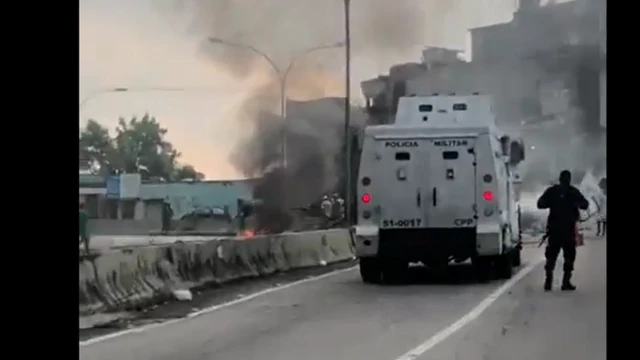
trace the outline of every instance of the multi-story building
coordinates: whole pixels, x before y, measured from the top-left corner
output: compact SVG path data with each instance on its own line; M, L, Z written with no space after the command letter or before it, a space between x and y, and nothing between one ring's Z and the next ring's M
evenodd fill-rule
M570 106L580 111L586 131L594 131L602 126L606 127L606 64L604 60L606 56L606 0L577 0L565 2L551 1L544 6L540 6L540 0L521 0L519 9L514 13L513 21L471 30L472 38L472 62L485 64L526 63L532 60L540 67L540 74L548 79L547 89L551 82L556 90L570 99ZM538 91L539 103L556 101L548 93Z
M590 131L606 125L606 58L606 40L604 20L604 0L579 0L559 3L551 2L543 6L536 0L522 0L511 22L471 29L471 62L464 62L452 56L452 52L429 65L425 59L433 59L423 54L423 62L419 64L405 64L393 67L388 75L366 81L361 84L370 116L370 123L387 123L392 121L399 96L414 94L453 93L461 94L478 92L493 95L499 122L514 122L543 121L578 109L586 120L584 124Z
M469 30L472 38L471 51L471 60L481 62L500 62L524 58L542 53L556 51L569 45L590 45L597 46L600 41L600 32L599 27L594 25L598 23L600 10L599 4L605 0L577 0L565 2L556 2L552 1L541 7L540 0L520 0L520 6L513 16L513 20L507 23L501 23Z
M370 123L375 123L379 124L391 122L396 111L396 107L398 98L406 94L407 81L414 78L422 76L429 72L438 71L452 65L464 63L460 56L461 51L436 47L426 47L422 52L422 58L420 63L408 63L396 65L391 68L388 75L382 75L377 78L365 81L361 83L362 92L366 100L366 107L370 117Z

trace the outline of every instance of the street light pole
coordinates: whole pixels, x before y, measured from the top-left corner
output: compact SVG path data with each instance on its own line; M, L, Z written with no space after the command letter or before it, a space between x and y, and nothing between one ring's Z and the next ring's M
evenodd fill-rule
M346 67L345 74L345 111L344 115L345 119L345 127L344 131L345 141L345 184L346 220L349 227L352 223L352 208L353 204L351 172L352 168L351 159L352 161L352 141L350 127L350 109L351 99L350 95L351 77L351 45L350 22L350 0L344 0L345 34L345 63Z
M284 71L277 65L275 61L264 52L248 44L238 43L218 38L210 37L209 42L216 44L224 45L242 48L249 50L263 57L269 64L275 73L279 81L280 99L280 115L285 124L285 128L282 146L282 165L286 169L288 160L287 143L288 126L287 119L287 105L286 101L287 97L287 83L288 77L295 63L302 57L312 52L327 49L345 46L343 42L315 47L304 50L293 57Z

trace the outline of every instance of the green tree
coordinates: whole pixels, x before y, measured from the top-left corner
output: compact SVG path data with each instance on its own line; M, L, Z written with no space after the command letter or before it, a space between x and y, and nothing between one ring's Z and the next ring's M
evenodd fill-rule
M80 157L89 158L95 169L100 169L101 174L112 173L141 173L143 180L176 181L185 179L202 180L204 175L197 172L192 165L180 165L177 160L181 155L165 137L168 129L162 127L153 116L146 114L141 118L134 117L127 121L123 118L119 119L115 134L112 138L107 129L94 120L90 120L80 134Z
M204 179L204 174L196 171L194 167L190 165L185 165L183 166L178 166L174 171L173 179L177 181L182 180L191 180L200 181Z
M84 128L80 129L79 142L79 153L81 162L89 165L91 169L102 174L106 174L114 168L115 164L113 164L114 156L116 152L114 145L107 128L98 123L97 121L90 119Z
M159 123L152 117L146 114L140 119L134 117L127 122L124 118L120 118L116 130L115 143L119 168L128 173L138 173L142 174L143 178L159 178L165 181L172 180L172 175L177 164L177 158L181 155L173 148L172 144L164 139L167 132L167 129L161 127Z

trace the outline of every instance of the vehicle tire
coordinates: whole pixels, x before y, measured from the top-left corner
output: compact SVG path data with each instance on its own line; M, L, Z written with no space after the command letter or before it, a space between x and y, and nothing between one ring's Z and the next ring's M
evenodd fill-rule
M490 258L477 256L472 258L472 265L474 269L474 273L477 281L480 282L486 282L490 280L491 272L491 262Z
M518 207L517 217L518 225L518 240L521 241L522 241L523 234L522 223L522 217L521 208L519 204Z
M511 235L510 229L503 229L502 236L503 246L502 244L503 253L497 257L495 262L496 274L500 279L509 279L513 276L514 258L514 252L515 248L508 248L505 244L505 239L512 240Z
M384 283L391 284L396 284L402 282L406 276L407 271L408 267L408 262L403 261L399 260L388 260L383 264L382 269L382 278Z
M372 258L360 258L359 265L361 277L364 283L379 284L382 279L382 273L380 263L378 259Z
M511 251L499 256L496 262L496 266L497 274L500 279L510 279L513 275L513 252Z
M513 249L512 260L512 265L516 267L522 266L521 265L521 245L519 245L515 248Z

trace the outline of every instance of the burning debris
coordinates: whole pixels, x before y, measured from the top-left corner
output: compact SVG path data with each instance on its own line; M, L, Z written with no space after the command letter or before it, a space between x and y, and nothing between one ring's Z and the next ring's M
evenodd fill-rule
M251 229L246 229L248 230L244 230L241 234L241 236L245 238L245 239L249 239L254 237L256 236L256 232L255 231Z
M309 209L312 205L320 202L324 194L339 191L344 167L342 154L343 149L344 115L344 100L339 98L327 98L306 102L289 102L287 139L288 149L287 169L282 169L282 143L284 128L283 121L271 113L261 112L256 124L259 135L246 140L234 155L234 163L238 164L248 175L261 174L262 178L255 183L253 192L254 198L262 201L254 210L256 229L265 229L270 232L279 232L300 226L295 219L301 217L300 209ZM351 115L353 124L364 124L364 115L358 108L353 108ZM303 217L309 216L310 212L306 211Z

